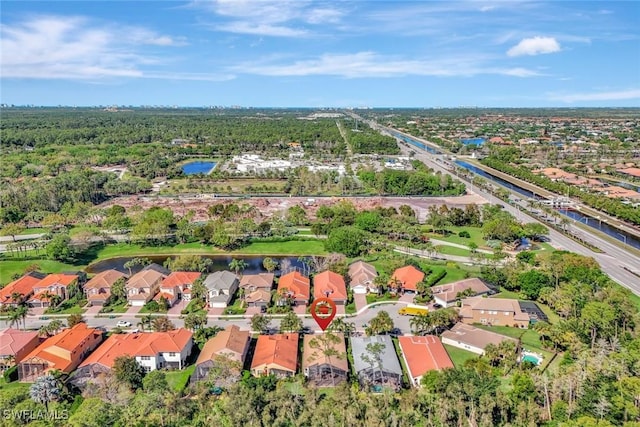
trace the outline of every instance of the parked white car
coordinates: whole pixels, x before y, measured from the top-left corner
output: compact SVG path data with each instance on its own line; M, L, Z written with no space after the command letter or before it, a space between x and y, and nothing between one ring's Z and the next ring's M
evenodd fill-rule
M117 327L131 327L131 322L125 321L118 321L117 323Z

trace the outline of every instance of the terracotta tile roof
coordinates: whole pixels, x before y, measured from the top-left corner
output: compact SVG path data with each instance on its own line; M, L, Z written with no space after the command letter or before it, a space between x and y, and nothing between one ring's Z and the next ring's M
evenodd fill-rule
M628 168L627 168L616 170L619 172L631 175L636 177L640 177L640 168L632 167Z
M274 279L274 273L261 273L257 274L247 274L242 277L240 281L239 287L242 288L254 287L257 288L266 288L271 289Z
M297 300L303 300L308 303L310 296L310 279L295 271L282 276L279 281L277 288L278 292L285 288L292 292Z
M84 323L79 323L72 328L66 329L54 336L49 338L24 358L22 362L27 362L29 359L36 358L49 362L49 368L54 369L58 369L64 372L69 372L79 360L77 359L86 348L87 340L93 342L101 336L101 332L96 329L90 328Z
M43 290L33 295L29 300L31 301L35 300L44 301L49 301L51 295L56 295L51 293L47 290Z
M264 365L276 365L287 371L296 372L297 367L298 347L298 333L292 333L290 334L260 335L257 340L256 346L251 366L252 370L260 367Z
M167 301L172 301L175 297L176 299L176 295L170 293L162 292L158 292L153 299L154 301L158 301L162 298L164 297Z
M366 263L362 261L356 261L349 266L348 274L350 278L350 288L364 283L370 281L372 282L378 275L376 270L374 266L370 264Z
M37 331L24 331L8 328L0 331L0 357L8 356L9 355L14 356L22 350L26 346L34 342L39 342L39 335ZM18 359L16 362L20 362Z
M399 268L394 271L393 275L391 276L391 280L397 280L401 283L403 288L406 290L417 291L417 284L423 280L425 276L425 274L413 266L409 265Z
M206 342L196 362L196 366L206 361L214 359L218 355L225 355L233 360L240 362L244 362L243 358L246 354L250 340L250 331L241 331L238 326L234 325L228 327L223 331L219 332L215 337Z
M433 370L440 370L448 368L453 368L454 366L449 356L440 340L435 336L400 336L398 340L404 356L411 377L416 378L421 376L427 372Z
M328 297L334 300L347 300L347 292L345 282L342 276L334 272L327 270L314 276L313 280L314 288L314 298Z
M153 284L166 277L165 275L159 272L152 269L144 270L139 272L134 275L127 281L126 286L127 289L134 288L147 288L152 286Z
M336 351L341 357L335 356L327 357L324 353L321 342L316 341L319 348L312 348L311 341L324 334L314 335L304 335L303 342L303 353L302 368L305 369L312 366L325 364L330 365L338 369L348 372L348 365L345 340L343 334L339 333L333 333L341 340L337 343L328 343L328 348Z
M433 294L438 296L441 299L447 302L453 302L457 300L457 294L470 289L474 291L476 295L490 292L490 289L483 281L478 278L470 278L443 285L433 286L431 289Z
M35 288L42 288L49 287L54 285L58 285L66 287L78 280L78 275L74 275L58 273L59 274L50 274L36 284Z
M253 292L252 292L245 296L245 301L248 303L253 303L261 301L263 301L268 303L271 299L271 292L263 289L259 289Z
M0 290L0 303L13 303L11 296L14 292L22 295L23 297L32 293L34 288L45 276L44 274L34 273L27 274L8 284Z
M442 332L442 338L458 342L464 343L477 348L484 349L489 344L499 345L503 340L510 340L517 343L516 339L502 335L466 324L462 323L457 323L448 331Z
M189 272L177 271L173 272L162 281L161 287L171 288L175 286L182 288L186 285L191 285L203 274L199 272Z
M110 269L112 270L106 270L97 274L82 287L86 290L105 288L110 288L118 279L123 278L127 278L125 274L116 270Z
M122 334L113 334L89 356L79 367L87 366L93 364L99 364L109 368L113 367L115 359L121 356L128 355L132 357L141 356L155 356L160 353L167 353L172 352L179 353L187 344L192 337L192 333L185 329L176 329L176 330L165 332L146 332Z

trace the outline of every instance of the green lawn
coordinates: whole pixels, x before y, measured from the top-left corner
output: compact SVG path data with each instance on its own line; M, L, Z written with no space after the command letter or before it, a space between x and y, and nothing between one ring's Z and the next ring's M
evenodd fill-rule
M32 384L30 383L25 383L17 381L12 381L14 382L7 383L4 378L0 376L0 390L9 390L22 389L26 391L29 389Z
M320 240L304 240L300 241L272 242L256 242L252 243L247 246L230 253L237 254L276 255L322 255L327 253L324 246L324 242Z
M63 310L57 311L55 311L48 309L45 312L45 314L69 314L67 315L74 314L83 314L86 310L87 309L77 306L72 306L68 308Z
M110 312L100 313L107 315L113 313L123 313L127 311L129 307L126 301L117 305L111 305L107 307L112 309L111 310Z
M166 372L166 379L169 387L179 392L185 389L188 383L190 377L195 369L195 365L192 365L182 370L170 371Z
M33 228L27 228L22 231L19 235L38 234L47 233L51 230L49 228L37 227Z
M480 247L485 246L485 239L483 238L481 228L477 227L461 226L447 226L445 229L451 233L444 236L441 234L431 232L431 226L425 226L424 230L429 231L428 236L431 238L438 240L442 240L467 246L472 242L474 242ZM464 238L457 235L461 231L466 231L470 234L470 238Z
M462 367L466 361L480 356L470 351L464 350L444 343L444 346L455 367L458 368Z
M443 254L461 256L469 257L471 254L470 250L451 246L443 245L439 245L435 247L437 248L439 253Z
M27 267L34 265L38 265L38 270L49 273L56 273L64 271L75 271L83 269L86 266L73 265L50 260L43 260L37 259L25 260L18 257L5 256L0 258L0 283L5 284L11 282L14 275L22 275Z

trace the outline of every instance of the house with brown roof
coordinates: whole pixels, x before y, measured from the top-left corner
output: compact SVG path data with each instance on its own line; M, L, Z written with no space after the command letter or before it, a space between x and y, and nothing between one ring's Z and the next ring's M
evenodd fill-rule
M88 382L110 371L113 367L116 359L123 356L134 357L146 372L164 368L182 369L185 365L187 359L191 353L193 345L192 332L185 329L177 329L166 332L142 332L122 334L113 334L85 360L79 366L77 370L73 375L72 382L78 386L82 386Z
M25 331L9 328L0 330L0 373L14 366L21 361L24 357L35 349L41 343L38 331Z
M412 265L409 265L396 269L392 275L389 283L392 288L396 288L408 292L416 293L418 283L422 282L425 276L425 274Z
M30 296L34 294L34 288L40 281L46 277L46 274L33 271L28 273L4 286L0 291L0 306L16 306L29 298Z
M369 292L377 293L377 288L374 282L378 275L375 267L374 266L363 261L356 261L350 265L348 271L349 281L349 285L354 294L365 294Z
M462 306L459 312L462 322L469 324L478 323L487 325L502 326L511 326L521 328L528 328L531 319L528 313L523 312L518 301L514 299L491 298L477 297L470 297L462 300Z
M347 380L348 374L348 367L345 338L343 334L339 333L332 333L333 338L327 338L327 334L315 335L304 335L303 342L303 352L302 367L304 374L312 384L318 387L328 387L335 386Z
M288 334L262 335L258 336L251 367L251 373L255 376L260 376L272 374L279 378L293 376L297 372L298 354L298 340L299 338L297 333L290 333Z
M165 298L171 308L177 301L181 299L187 302L191 300L191 288L196 280L201 277L202 273L198 272L192 272L176 271L171 273L166 277L164 278L160 285L159 292L154 299Z
M106 305L111 295L111 286L119 280L126 280L126 274L113 269L106 270L97 274L84 285L83 289L90 306L101 306Z
M344 279L340 274L328 270L317 274L313 277L314 295L314 299L326 297L331 299L337 304L342 305L346 304L347 298L347 294L346 285Z
M219 332L216 336L206 342L196 362L196 367L191 379L192 382L199 381L206 378L216 359L228 365L237 365L237 368L232 366L231 369L239 376L245 361L249 347L250 341L250 331L242 331L236 324L228 327L223 331Z
M52 370L57 370L67 373L72 372L82 361L85 357L99 345L102 340L102 332L96 329L90 328L84 323L78 323L74 327L65 330L49 338L28 354L18 365L18 374L20 381L30 382Z
M248 307L253 307L257 306L262 307L266 307L269 305L271 298L271 290L273 285L274 277L274 273L260 273L258 274L246 274L241 278L239 286L244 292L244 300Z
M451 307L456 305L457 301L466 296L478 296L490 294L491 290L480 278L469 278L444 285L440 285L431 287L432 292L435 303L439 304L444 307Z
M152 264L147 266L142 270L130 277L125 286L127 293L127 301L132 306L143 306L153 298L158 292L161 282L170 274L169 271L156 264Z
M295 305L305 305L309 302L310 296L310 282L309 278L296 271L294 271L280 277L278 284L277 291L279 298L277 302L278 305L287 305L290 301Z
M34 295L28 300L28 304L32 307L49 307L51 304L51 296L56 295L62 300L69 298L69 286L78 284L79 275L73 274L58 273L56 274L49 274L41 280L33 287Z
M482 355L487 345L492 344L498 346L502 341L509 340L513 341L517 345L519 340L479 328L474 326L462 323L457 323L449 330L442 333L441 337L442 343L466 350L478 354Z
M420 387L422 376L428 372L434 370L441 370L455 367L452 362L441 341L436 336L430 335L425 336L402 336L398 337L398 342L402 351L403 358L408 371L409 377L413 386Z

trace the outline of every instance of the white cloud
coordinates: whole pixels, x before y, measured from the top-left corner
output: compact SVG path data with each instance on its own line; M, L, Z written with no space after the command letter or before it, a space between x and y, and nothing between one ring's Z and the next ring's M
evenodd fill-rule
M628 89L630 90L585 93L563 94L555 94L550 97L553 100L561 101L566 103L570 103L584 101L611 101L635 99L640 99L640 89Z
M528 77L540 75L536 72L522 68L510 68L490 67L478 65L485 59L468 55L464 56L425 60L421 59L406 59L397 57L385 56L369 51L350 54L325 54L315 58L299 60L289 63L276 63L272 60L254 61L233 67L232 71L242 73L272 76L296 76L329 75L350 78L393 77L414 75L419 76L471 76L481 74L495 74L519 77Z
M537 36L535 37L522 39L519 43L507 51L507 55L511 57L526 55L535 55L552 53L560 51L560 45L556 39L552 37L541 37Z
M163 72L148 69L150 65L161 65L164 59L143 53L144 46L156 46L161 47L185 45L185 40L159 34L145 28L114 26L105 24L99 25L83 17L39 16L17 23L0 25L0 50L2 58L0 65L1 78L60 79L96 81L114 78L157 78L195 80L227 80L229 76L186 74Z
M253 24L249 22L235 21L230 23L217 26L218 30L235 33L279 37L294 37L305 36L308 32L305 30L292 28L280 25L258 24Z

